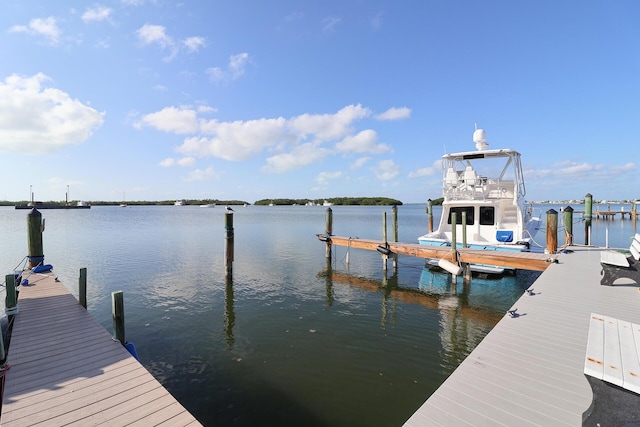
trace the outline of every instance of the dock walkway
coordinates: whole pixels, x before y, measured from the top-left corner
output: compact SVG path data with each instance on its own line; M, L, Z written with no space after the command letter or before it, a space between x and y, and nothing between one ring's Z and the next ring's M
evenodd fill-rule
M6 374L1 419L2 427L41 425L53 426L70 425L84 426L89 425L196 426L200 424L143 366L90 315L55 277L52 273L29 275L29 286L21 286L18 300L19 312L15 317L7 362L11 367Z
M532 286L532 294L525 293L512 307L518 315L512 318L507 314L451 375L404 425L408 427L421 426L488 426L503 425L536 426L582 425L582 416L592 403L592 390L584 374L585 361L591 314L595 313L640 324L640 285L621 278L614 286L600 286L600 248L570 247L574 252L559 255L557 264L550 265Z

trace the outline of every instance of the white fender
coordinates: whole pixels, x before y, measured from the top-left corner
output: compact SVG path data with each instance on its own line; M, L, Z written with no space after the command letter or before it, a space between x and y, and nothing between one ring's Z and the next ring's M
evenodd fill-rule
M439 259L438 264L439 267L449 272L453 275L458 276L462 273L462 268L459 266L447 260L443 259Z

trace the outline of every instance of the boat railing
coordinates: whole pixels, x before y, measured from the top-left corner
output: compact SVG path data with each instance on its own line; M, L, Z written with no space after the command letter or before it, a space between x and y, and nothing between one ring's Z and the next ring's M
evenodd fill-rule
M461 172L447 173L443 185L444 194L450 200L462 200L466 199L473 200L488 200L511 199L515 200L515 184L513 180L504 180L474 175L468 171Z

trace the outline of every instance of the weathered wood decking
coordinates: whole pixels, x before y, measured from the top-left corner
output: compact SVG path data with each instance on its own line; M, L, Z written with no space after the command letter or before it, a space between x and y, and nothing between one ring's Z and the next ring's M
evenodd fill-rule
M546 255L541 253L500 251L492 250L482 250L463 248L458 248L459 261L463 263L482 264L539 271L544 271L555 259L557 255ZM423 258L434 258L452 260L452 248L445 246L435 246L407 243L387 242L388 248L392 253ZM384 241L336 236L331 235L330 240L333 245L375 251L378 246L384 245Z
M582 425L582 416L592 403L592 391L583 372L584 368L591 312L640 324L640 285L622 278L613 286L600 286L600 249L570 247L576 252L559 255L557 264L551 265L532 286L532 295L525 293L513 306L519 315L515 317L505 316L454 372L404 425L408 427L421 426L489 426L501 425L536 426Z
M139 425L195 426L200 424L127 350L93 319L52 273L30 275L30 285L21 287L18 301L19 313L15 316L11 341L7 361L11 367L7 374L0 423L7 427L39 425L53 426L70 425L108 425L112 426Z

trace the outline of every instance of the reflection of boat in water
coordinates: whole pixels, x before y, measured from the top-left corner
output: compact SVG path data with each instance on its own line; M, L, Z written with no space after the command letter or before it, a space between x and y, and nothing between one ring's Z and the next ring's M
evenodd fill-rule
M464 233L467 247L474 249L515 251L519 252L528 251L534 235L541 221L540 216L535 216L525 206L525 189L524 180L519 152L511 149L496 149L488 150L484 130L476 129L473 136L477 151L472 151L446 154L442 157L443 171L443 195L442 214L438 229L418 238L419 244L437 246L451 246L454 230L456 234L456 244L461 247ZM472 270L501 274L505 268L472 264ZM452 226L452 216L455 212L455 230ZM466 220L466 230L463 230L463 214Z
M430 295L437 295L441 296L454 295L466 305L471 306L477 309L484 308L504 313L533 283L539 277L540 272L524 270L515 270L500 276L494 274L480 273L475 273L468 284L459 279L454 284L451 275L444 271L427 263L420 276L418 287L420 291Z

